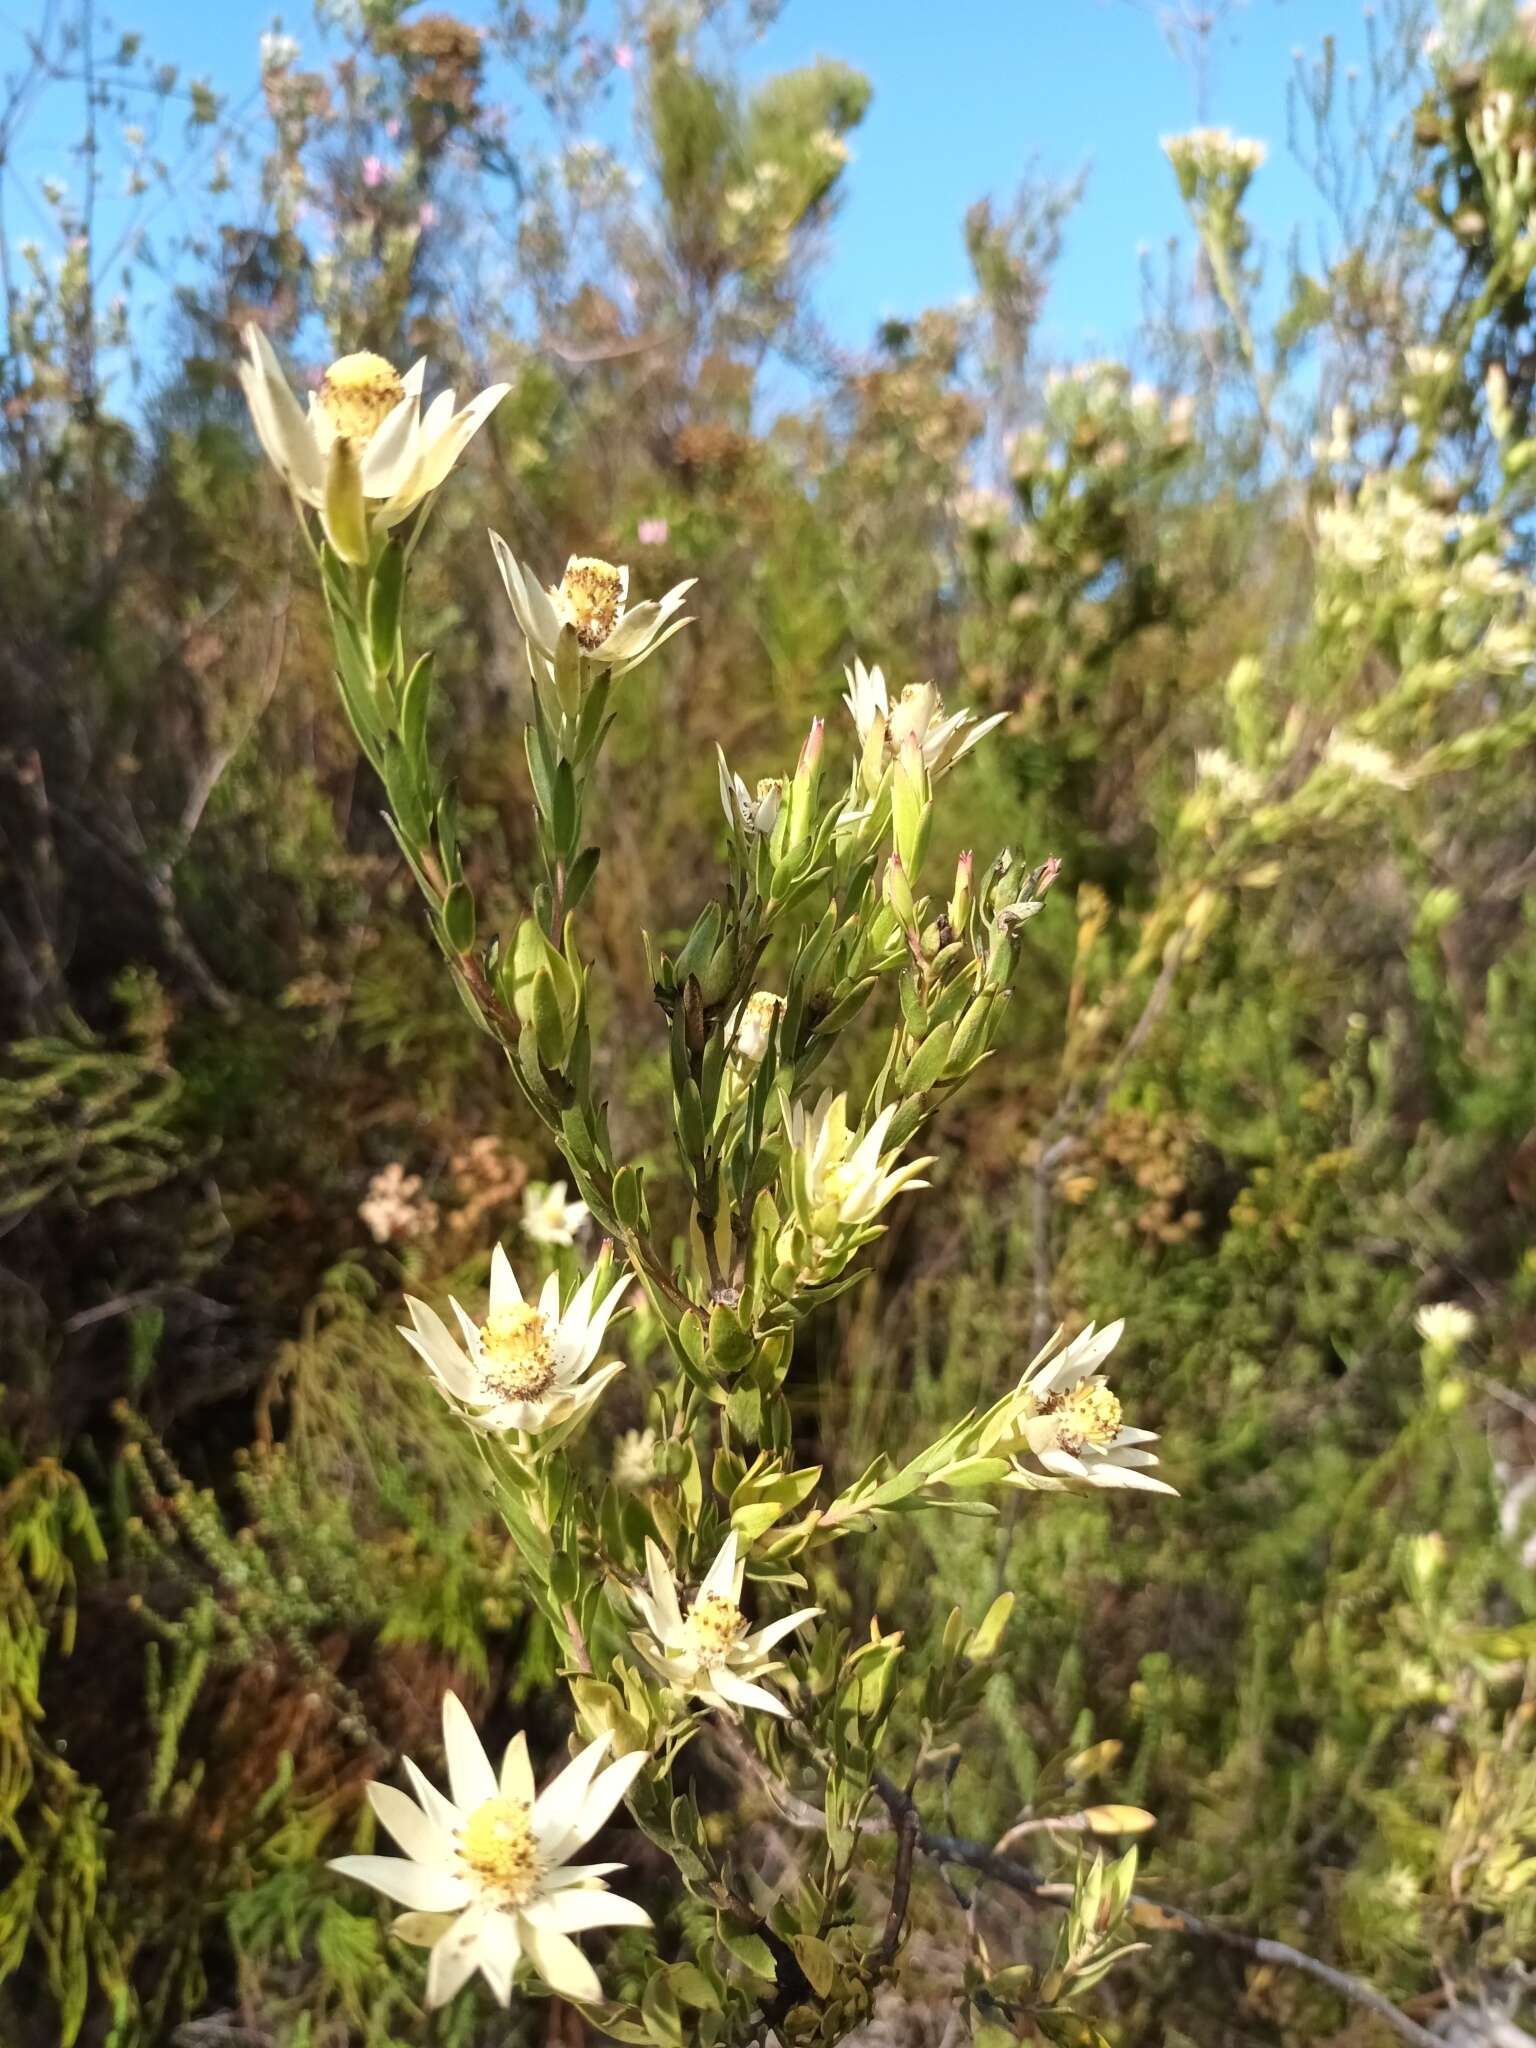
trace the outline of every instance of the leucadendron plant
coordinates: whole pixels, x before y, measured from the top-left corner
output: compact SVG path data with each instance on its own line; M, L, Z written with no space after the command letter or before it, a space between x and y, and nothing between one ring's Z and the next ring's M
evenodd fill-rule
M720 757L724 856L719 883L677 951L649 951L689 1228L662 1239L651 1218L663 1206L639 1167L616 1156L595 1069L581 912L600 870L589 800L618 690L685 625L686 585L632 604L627 570L578 556L555 582L490 537L526 651L532 712L524 735L542 873L514 930L486 934L467 872L449 770L434 748L432 652L410 646L409 555L432 497L500 394L421 408L423 376L362 355L333 364L304 415L259 336L244 374L260 439L291 491L324 582L342 699L461 996L556 1141L607 1242L582 1278L568 1267L528 1295L498 1245L484 1307L410 1300L405 1337L481 1452L527 1587L559 1645L579 1740L571 1760L538 1768L520 1734L494 1769L458 1700L443 1702L448 1791L405 1764L411 1793L376 1785L371 1808L403 1854L343 1856L336 1866L402 1906L394 1932L429 1949L428 2002L446 2001L479 1972L496 1997L561 1995L625 2042L836 2041L865 2018L903 1943L920 1818L912 1787L884 1775L881 1748L899 1687L931 1755L954 1741L977 1704L1012 1604L1005 1593L973 1629L956 1613L937 1647L915 1656L897 1628L835 1626L809 1592L880 1518L925 1508L988 1515L1007 1489L1167 1488L1101 1372L1120 1326L1053 1341L987 1409L964 1415L899 1470L880 1457L841 1494L799 1461L785 1389L799 1324L855 1281L889 1204L922 1188L921 1129L989 1055L1056 866L1003 852L982 869L966 856L936 894L926 858L942 778L989 729L921 683L892 696L879 670L850 672L840 774L819 718L787 772L750 790ZM670 1361L650 1397L648 1466L622 1486L590 1484L572 1451L624 1367L618 1310L643 1295ZM1085 1857L1056 1966L995 1986L997 2012L1044 2009L1097 1978L1120 1950L1135 1850L1111 1864ZM677 1769L681 1752L707 1729L711 1756L810 1823L796 1867L769 1890L709 1803L710 1774ZM677 1873L665 1925L653 1928L636 1873L591 1851L619 1804ZM888 990L895 1021L875 1080L862 1099L837 1085L838 1054ZM1083 1833L1130 1834L1149 1817L1121 1807L1092 1809Z

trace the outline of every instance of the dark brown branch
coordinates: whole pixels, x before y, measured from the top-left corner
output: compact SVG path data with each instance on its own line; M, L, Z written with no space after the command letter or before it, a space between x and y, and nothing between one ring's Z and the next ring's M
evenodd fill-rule
M915 1804L909 1804L897 1821L898 1842L890 1908L877 1957L882 1968L889 1968L894 1961L899 1948L908 1910L913 1872L914 1858L920 1835L920 1819Z
M1403 2039L1422 2048L1442 2048L1436 2036L1419 2025L1366 1982L1282 1942L1216 1926L1184 1910L1133 1893L1129 1912L1137 1929L1169 1933L1241 1954L1257 1962L1299 1970L1350 2003L1376 2015ZM1064 1909L1071 1903L1072 1886L1048 1882L1024 1862L981 1844L922 1827L914 1801L884 1774L875 1774L875 1788L899 1825L916 1823L911 1837L916 1847L936 1862L960 1865L1010 1889L1037 1906Z

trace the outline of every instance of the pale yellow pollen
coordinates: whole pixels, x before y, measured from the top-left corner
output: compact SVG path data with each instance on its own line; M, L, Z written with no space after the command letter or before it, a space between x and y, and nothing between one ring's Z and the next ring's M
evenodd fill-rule
M694 1603L688 1617L688 1628L699 1651L706 1659L717 1660L725 1658L741 1639L746 1629L746 1621L740 1610L733 1602L718 1594L706 1594Z
M338 433L360 446L366 446L385 419L405 395L401 376L384 357L365 351L346 355L329 366L318 392L318 403Z
M781 786L781 778L773 776L768 776L759 779L756 785L755 794L759 803L780 790Z
M623 615L626 581L624 571L598 558L571 558L556 594L565 619L574 626L579 643L588 653L599 649L614 631Z
M521 1303L492 1313L481 1328L480 1365L481 1379L486 1391L501 1400L520 1401L535 1399L547 1391L556 1376L553 1337L547 1318L531 1304Z
M1102 1447L1114 1440L1122 1424L1122 1408L1118 1399L1108 1387L1097 1381L1089 1380L1052 1399L1045 1411L1056 1424L1058 1447L1075 1456L1087 1445Z
M528 1804L512 1798L497 1797L483 1803L471 1813L457 1834L459 1861L466 1875L497 1905L516 1908L525 1905L533 1895L542 1869Z
M770 991L758 990L748 998L745 1014L747 1023L764 1033L772 1030L783 1002L780 996Z

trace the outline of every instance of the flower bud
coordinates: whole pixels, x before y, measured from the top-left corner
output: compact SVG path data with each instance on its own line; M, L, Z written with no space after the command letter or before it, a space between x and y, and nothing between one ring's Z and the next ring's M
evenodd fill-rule
M804 846L810 837L819 784L821 758L823 749L825 720L819 717L814 719L801 751L788 796L789 819L785 836L785 852L793 852Z
M879 790L885 768L887 727L885 715L876 709L865 732L863 747L857 771L858 782L867 796L873 798Z
M735 981L738 967L738 950L734 932L727 932L713 952L699 975L700 993L705 1006L712 1006L723 1001Z
M930 832L932 813L930 781L918 736L909 733L902 743L895 767L892 786L892 818L897 853L910 875L917 876L921 868Z
M911 889L899 854L892 854L887 863L882 882L882 897L903 927L909 930L915 921L915 908Z
M958 856L954 889L947 911L949 925L957 938L963 937L968 927L972 903L972 885L974 858L971 850L965 850Z
M323 525L331 546L342 559L356 566L365 566L369 557L369 538L360 464L352 441L343 435L333 443L327 468L324 494Z

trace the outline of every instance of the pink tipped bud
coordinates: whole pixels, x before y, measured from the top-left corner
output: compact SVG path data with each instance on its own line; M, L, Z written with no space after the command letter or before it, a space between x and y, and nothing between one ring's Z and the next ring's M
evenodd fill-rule
M812 831L819 784L820 763L825 720L815 718L802 748L788 794L789 822L785 839L785 851L797 852L807 843Z
M915 920L915 908L911 889L900 855L893 853L888 860L882 880L883 899L903 926L910 928Z

